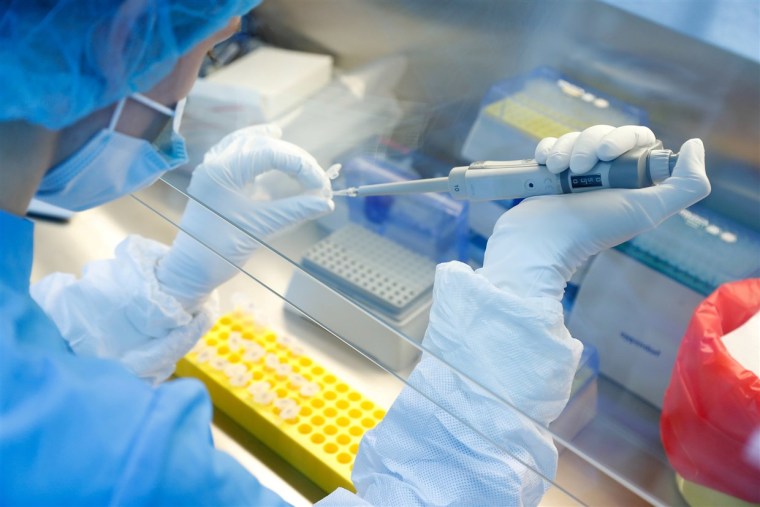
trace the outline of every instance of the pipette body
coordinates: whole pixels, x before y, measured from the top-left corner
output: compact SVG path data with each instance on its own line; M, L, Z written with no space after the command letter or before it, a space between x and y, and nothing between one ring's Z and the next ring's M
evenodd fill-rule
M362 186L336 191L333 195L354 197L433 192L449 192L454 199L461 200L481 201L524 198L535 196L583 192L608 188L644 188L659 183L671 174L678 155L667 149L662 149L662 143L658 141L651 146L635 148L608 162L600 161L586 174L574 174L567 170L555 175L534 160L476 162L471 165L453 168L446 177Z

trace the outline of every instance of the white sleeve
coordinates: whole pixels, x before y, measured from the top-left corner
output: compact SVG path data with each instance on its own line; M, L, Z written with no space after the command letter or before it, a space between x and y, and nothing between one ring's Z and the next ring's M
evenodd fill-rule
M558 416L566 404L583 345L572 337L564 326L561 304L548 298L522 299L496 288L484 277L462 263L454 262L440 265L437 272L430 321L424 342L425 348L455 368L451 368L428 353L413 372L406 387L380 424L362 438L352 477L358 497L340 489L322 500L318 505L538 505L556 471L557 452L546 426ZM499 400L454 370L462 372L504 401Z
M213 299L194 314L188 313L176 299L163 291L155 275L155 265L166 253L169 248L160 243L132 235L117 246L114 258L90 263L84 269L80 279L69 274L57 273L47 276L31 287L31 295L56 325L76 355L93 356L118 360L140 377L156 382L166 379L174 370L175 364L195 343L210 326L215 312Z

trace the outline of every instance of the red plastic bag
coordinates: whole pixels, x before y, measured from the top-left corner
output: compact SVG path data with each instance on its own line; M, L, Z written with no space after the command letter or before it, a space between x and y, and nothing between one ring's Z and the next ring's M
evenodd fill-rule
M760 310L760 277L728 284L721 286L696 309L679 349L670 383L665 394L660 426L662 440L670 463L681 476L690 481L753 503L760 503L760 470L747 461L745 451L750 438L760 427L760 378L742 367L727 351L722 341L723 336L741 326Z

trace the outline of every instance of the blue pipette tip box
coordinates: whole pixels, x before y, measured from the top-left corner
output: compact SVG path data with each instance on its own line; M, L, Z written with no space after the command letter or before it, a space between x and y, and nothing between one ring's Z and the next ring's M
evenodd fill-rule
M443 192L392 196L374 196L350 199L348 203L350 220L373 232L405 247L436 262L455 260L466 260L468 256L468 203L455 200ZM395 160L373 155L357 155L344 162L342 172L347 187L419 179L418 175L411 169L411 157Z

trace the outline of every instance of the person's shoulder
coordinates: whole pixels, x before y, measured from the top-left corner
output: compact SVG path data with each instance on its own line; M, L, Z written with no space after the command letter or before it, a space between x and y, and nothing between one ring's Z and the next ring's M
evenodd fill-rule
M68 353L68 348L55 325L35 302L28 293L20 291L0 278L0 342L4 349L13 348L18 348L31 352L38 350L61 354Z

